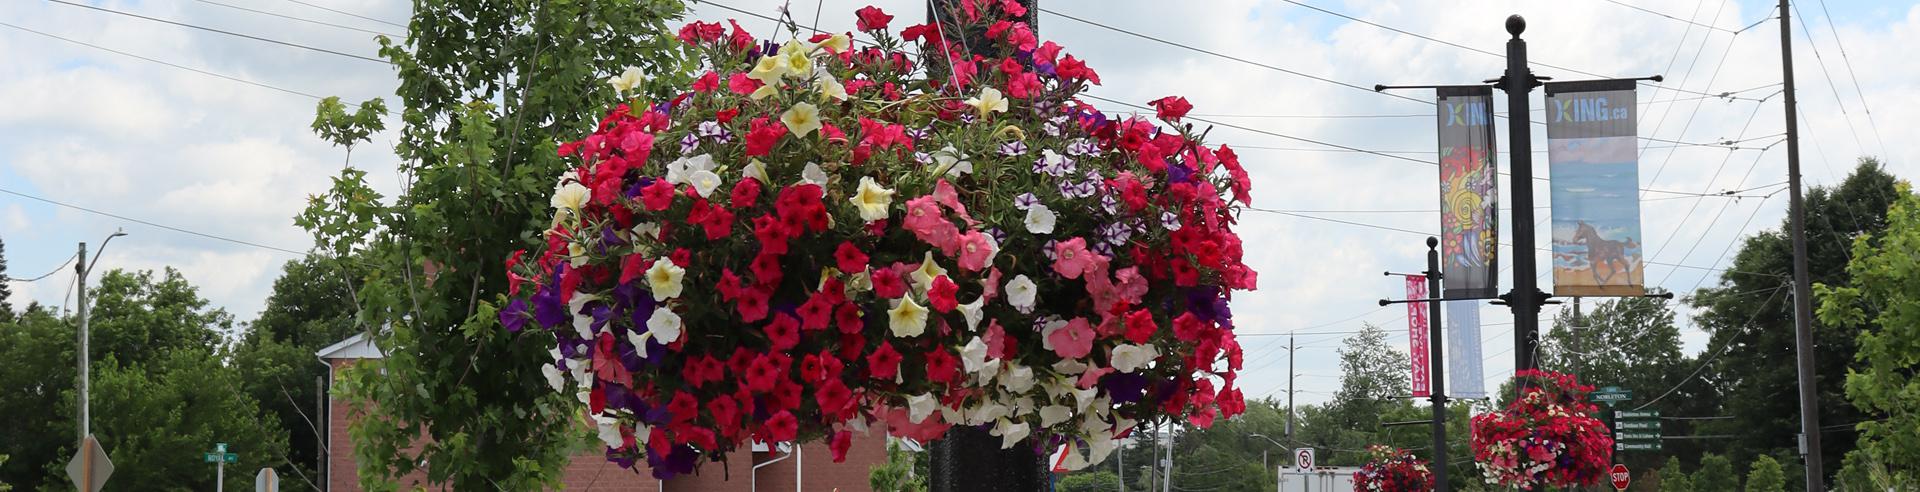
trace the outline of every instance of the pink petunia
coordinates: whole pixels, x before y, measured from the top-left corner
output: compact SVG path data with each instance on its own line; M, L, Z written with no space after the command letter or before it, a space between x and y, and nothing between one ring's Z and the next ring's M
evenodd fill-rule
M1075 318L1064 327L1054 330L1048 337L1048 342L1052 345L1052 350L1062 358L1075 359L1084 357L1091 352L1092 344L1096 336L1087 320L1083 318Z
M1079 278L1093 263L1095 254L1087 250L1084 238L1075 237L1066 241L1057 242L1054 247L1055 257L1053 268L1059 274L1070 279Z
M979 231L969 231L959 237L959 253L958 262L961 268L970 271L978 271L987 267L996 253L997 248L993 243L990 236Z

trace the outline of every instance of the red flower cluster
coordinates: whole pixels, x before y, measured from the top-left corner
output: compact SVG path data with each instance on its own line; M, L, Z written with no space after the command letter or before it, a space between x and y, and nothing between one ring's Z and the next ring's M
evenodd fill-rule
M1523 389L1522 395L1503 410L1480 415L1472 419L1471 447L1488 483L1525 489L1589 486L1601 481L1609 466L1614 443L1604 423L1592 416L1598 409L1585 398L1594 388L1579 383L1574 375L1528 370L1516 374L1516 381Z

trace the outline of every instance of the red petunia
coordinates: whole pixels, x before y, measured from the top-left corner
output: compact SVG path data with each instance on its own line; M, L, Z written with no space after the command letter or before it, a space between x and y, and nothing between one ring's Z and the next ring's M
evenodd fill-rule
M861 316L859 308L853 304L842 304L836 309L835 316L835 321L840 332L844 334L857 334L864 330L864 322Z
M832 320L833 304L827 292L823 291L811 295L808 300L796 309L801 321L801 327L809 331L825 329L830 325Z
M926 362L928 378L932 381L944 383L952 381L958 374L958 360L945 349L937 347L929 350L926 356Z
M903 358L888 341L883 341L881 345L872 353L867 356L869 376L876 379L892 379L898 375L899 366Z
M841 431L834 434L829 445L831 455L835 463L840 463L845 461L847 453L851 446L851 433L847 431Z
M761 354L751 360L744 373L743 377L746 383L746 388L757 393L764 393L772 391L780 378L782 370L774 364L772 357L768 354Z
M737 72L730 76L728 85L729 91L742 95L747 95L757 90L763 83L755 79L749 78L745 72Z
M732 429L736 428L741 416L737 405L731 396L721 395L709 401L706 406L714 421L723 431L730 435Z
M885 299L898 299L906 293L906 286L898 272L891 268L874 269L872 276L872 282L875 294Z
M754 322L765 319L769 308L768 304L770 295L770 290L760 286L742 288L737 299L736 306L743 322Z
M1127 325L1126 338L1136 344L1144 344L1150 341L1153 335L1158 329L1151 312L1143 309L1133 311L1127 318Z
M683 391L676 391L667 408L671 417L671 423L684 423L693 420L698 414L699 405L693 396Z
M755 205L762 191L762 184L756 179L742 179L735 184L730 194L730 206L735 209L744 209Z
M852 393L846 385L837 379L829 379L819 386L814 396L821 409L822 413L830 415L837 414L846 408L847 404L851 401Z
M788 314L781 312L773 315L773 320L764 328L771 344L771 348L776 351L785 351L794 347L799 342L799 322Z
M718 74L712 71L708 71L695 81L692 88L697 92L705 93L710 92L718 88L719 83Z
M845 273L855 274L866 270L869 257L858 249L852 242L848 241L840 244L834 253L837 267Z
M879 8L869 5L856 11L857 20L856 27L859 31L867 32L886 29L889 23L894 17L886 13Z
M933 279L927 294L929 303L933 310L939 313L949 313L957 306L957 285L945 275L940 275Z
M1148 103L1155 108L1157 117L1168 122L1177 122L1189 112L1193 107L1184 97L1176 96L1168 96Z
M797 420L793 414L786 410L780 410L769 418L763 427L765 431L762 437L769 442L790 442L796 437L798 426Z
M657 180L642 189L641 195L643 205L650 211L662 211L671 206L674 195L674 184L661 180Z
M769 124L766 117L756 118L752 123L751 129L745 138L746 144L745 153L746 157L753 157L767 155L773 147L787 132L785 125L778 123Z

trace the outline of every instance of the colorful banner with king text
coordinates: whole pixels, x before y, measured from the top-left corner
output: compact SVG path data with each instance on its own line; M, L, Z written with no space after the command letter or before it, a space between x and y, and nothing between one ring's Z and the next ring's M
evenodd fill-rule
M1491 86L1443 86L1437 90L1439 178L1442 242L1443 297L1449 299L1481 299L1497 297L1498 191Z
M1412 367L1411 374L1412 396L1417 397L1429 396L1430 387L1429 338L1428 310L1426 302L1409 302L1407 319L1410 339L1409 349ZM1424 299L1428 297L1427 277L1420 275L1405 276L1407 299Z
M1629 79L1554 83L1545 84L1550 175L1554 295L1561 296L1643 296L1644 282L1639 197L1635 82Z

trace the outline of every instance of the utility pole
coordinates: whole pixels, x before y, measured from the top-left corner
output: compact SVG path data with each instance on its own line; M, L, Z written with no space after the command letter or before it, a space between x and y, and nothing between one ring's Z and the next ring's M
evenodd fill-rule
M1442 278L1438 238L1429 237L1426 242L1428 246L1426 273L1428 297L1435 299L1424 302L1429 310L1429 340L1427 344L1430 351L1430 399L1432 410L1432 421L1431 428L1433 444L1432 465L1436 491L1441 492L1449 491L1446 435L1447 431L1446 424L1447 417L1445 389L1445 366L1443 362L1443 350L1445 340L1441 331L1442 321L1441 304L1438 299L1442 286Z
M1162 476L1162 492L1171 492L1171 478L1173 474L1174 463L1172 457L1172 452L1175 438L1174 433L1176 426L1170 421L1167 425L1167 434L1165 450L1166 472Z
M1792 245L1796 355L1801 423L1801 450L1805 464L1805 489L1809 492L1824 491L1824 479L1816 387L1811 319L1812 313L1810 283L1805 230L1805 216L1797 125L1797 102L1792 57L1792 43L1789 0L1780 0L1778 6L1780 25L1787 153L1789 181L1791 237Z
M84 443L90 434L90 362L88 314L86 295L87 259L87 244L81 241L78 246L76 270L78 333L78 378L79 440Z
M1573 309L1572 321L1568 329L1569 336L1570 354L1568 358L1570 365L1576 368L1573 372L1576 376L1582 373L1582 347L1580 342L1583 331L1588 325L1582 316L1580 297L1573 297L1572 301Z
M1288 382L1287 424L1286 429L1286 438L1289 443L1295 442L1294 433L1294 425L1295 416L1294 399L1295 391L1294 387L1295 381L1295 337L1289 334L1288 357L1289 361Z
M1507 69L1498 86L1507 93L1510 159L1511 163L1509 192L1513 201L1512 208L1513 249L1512 290L1504 297L1511 309L1515 321L1514 337L1515 372L1537 368L1538 320L1541 303L1546 296L1536 288L1533 182L1531 163L1530 91L1542 83L1530 71L1527 56L1527 44L1520 36L1526 29L1525 19L1518 15L1511 15L1506 19L1505 27L1512 37L1507 43Z
M320 481L319 488L324 492L330 485L325 479L328 454L326 446L327 427L330 422L327 418L327 396L325 388L325 376L316 376L316 410L314 414L316 438L316 474Z

